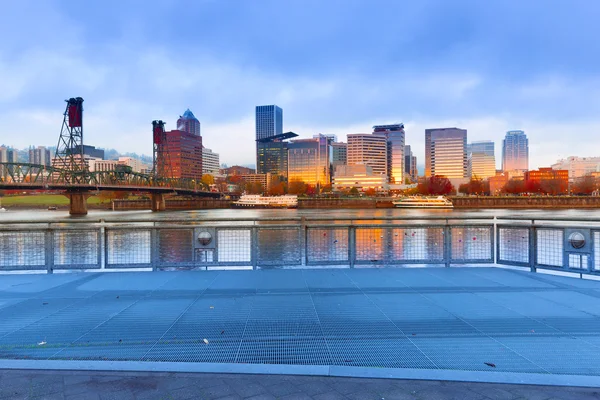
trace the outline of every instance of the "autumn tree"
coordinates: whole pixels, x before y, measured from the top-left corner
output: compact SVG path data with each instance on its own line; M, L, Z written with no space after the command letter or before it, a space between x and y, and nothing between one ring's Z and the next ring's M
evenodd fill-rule
M377 192L375 189L376 188L368 188L368 189L364 191L365 195L371 197L372 197L376 196Z
M477 178L473 178L467 183L461 184L458 191L461 193L472 195L472 194L481 195L489 195L490 189L489 182Z
M286 187L283 181L280 177L276 177L271 180L269 187L268 194L272 196L277 196L284 195L286 192Z
M455 189L449 179L443 176L436 175L422 181L418 184L417 189L417 193L424 195L447 195L453 193Z
M215 183L215 180L213 175L209 174L204 174L203 176L202 174L201 182L206 185L209 186Z
M540 184L540 188L542 192L547 194L554 195L562 194L567 193L568 189L568 184L565 180L559 179L549 179L547 180L543 180Z
M288 193L291 194L299 195L306 194L307 192L307 184L302 181L295 180L290 182L289 181L288 189Z
M593 176L587 175L576 179L573 186L573 193L580 195L590 195L599 187L596 180Z
M502 192L510 194L517 194L524 193L526 190L524 181L519 179L515 179L513 178L508 181L504 186L502 190Z

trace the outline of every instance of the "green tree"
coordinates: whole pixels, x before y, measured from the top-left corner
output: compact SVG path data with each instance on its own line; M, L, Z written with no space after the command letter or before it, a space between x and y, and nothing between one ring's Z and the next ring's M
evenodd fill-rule
M359 195L359 191L356 187L352 187L349 192L349 195L353 196L357 196Z

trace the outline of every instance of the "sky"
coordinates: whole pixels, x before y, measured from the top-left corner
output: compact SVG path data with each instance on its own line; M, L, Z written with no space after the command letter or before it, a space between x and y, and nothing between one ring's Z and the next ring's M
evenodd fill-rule
M468 130L468 141L494 140L499 168L502 140L507 130L523 129L529 138L531 168L548 165L567 156L600 156L600 23L600 1L594 0L283 0L188 0L142 1L0 0L3 18L0 35L0 143L21 148L31 145L56 145L67 97L84 97L84 144L127 152L152 154L151 120L166 120L168 129L175 129L177 118L189 107L202 124L203 144L220 154L221 162L230 165L255 163L255 105L276 104L283 108L283 128L308 138L317 133L336 134L343 142L347 133L370 133L372 125L403 122L406 128L406 143L411 145L420 165L424 163L424 129L454 126Z

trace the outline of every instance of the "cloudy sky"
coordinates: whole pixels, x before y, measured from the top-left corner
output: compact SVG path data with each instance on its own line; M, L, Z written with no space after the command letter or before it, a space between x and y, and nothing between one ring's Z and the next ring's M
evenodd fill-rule
M221 162L231 164L254 164L254 106L275 103L284 109L284 129L309 137L316 133L334 133L345 140L345 134L369 132L373 124L405 122L407 137L422 165L424 159L424 128L457 126L468 130L468 140L495 140L498 166L502 138L507 130L524 129L529 138L531 167L544 166L569 155L600 156L600 1L596 0L261 0L117 1L1 0L0 49L0 143L20 147L57 144L65 98L80 96L85 99L84 131L86 144L151 155L151 120L162 119L174 130L177 118L188 106L201 121L204 145L221 154Z

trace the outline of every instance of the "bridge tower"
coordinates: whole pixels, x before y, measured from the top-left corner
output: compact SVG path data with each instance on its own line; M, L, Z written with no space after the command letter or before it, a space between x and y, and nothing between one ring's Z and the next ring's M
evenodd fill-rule
M172 171L167 143L167 136L165 132L165 123L161 120L152 121L153 131L153 168L152 175L155 180L164 179L169 179L173 178Z
M55 161L53 166L63 170L65 183L70 184L82 184L87 183L88 175L88 167L84 157L82 116L83 110L82 104L84 100L81 97L66 99L67 105L64 114L63 122L55 155Z
M165 132L165 123L161 120L152 121L153 131L153 165L152 176L156 185L161 185L163 179L169 179L173 177L167 142L167 136ZM164 196L162 193L153 193L151 196L151 203L152 211L164 211L166 207Z

